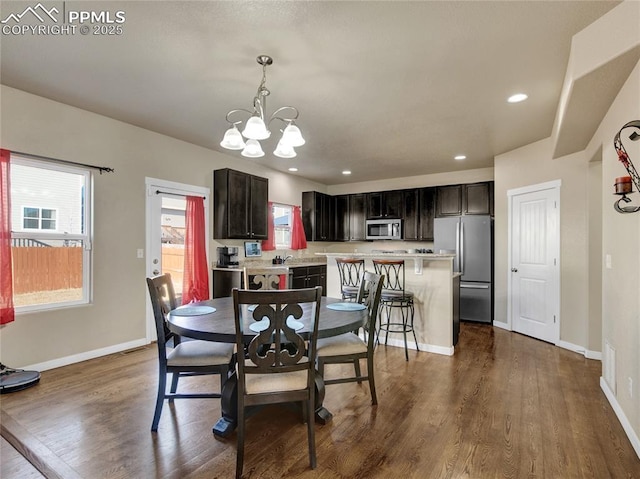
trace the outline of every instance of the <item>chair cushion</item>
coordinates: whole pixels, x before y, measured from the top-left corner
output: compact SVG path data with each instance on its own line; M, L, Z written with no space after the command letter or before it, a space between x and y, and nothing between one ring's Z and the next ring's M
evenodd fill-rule
M344 334L327 338L322 338L317 340L317 350L318 356L334 356L352 354L363 353L367 353L367 346L360 337L353 333L346 333Z
M413 293L408 291L404 291L400 290L386 289L382 289L381 294L381 301L388 300L409 300L413 299Z
M259 374L245 374L246 393L251 394L270 393L282 391L286 391L303 390L307 388L307 380L308 370L302 370L293 372L281 373ZM245 363L248 366L254 366L252 361L246 358Z
M208 366L229 364L234 350L234 345L230 344L199 340L181 342L167 355L167 366Z
M346 286L342 286L342 292L345 294L351 294L355 295L358 293L359 287L357 286L350 286L344 285Z

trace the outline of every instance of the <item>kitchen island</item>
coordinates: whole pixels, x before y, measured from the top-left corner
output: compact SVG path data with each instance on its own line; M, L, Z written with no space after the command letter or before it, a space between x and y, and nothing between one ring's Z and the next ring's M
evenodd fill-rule
M327 257L327 296L340 298L340 279L335 258L360 258L365 260L365 268L369 271L375 271L371 262L374 259L405 259L405 290L413 292L415 307L414 326L420 350L447 355L454 355L454 324L456 320L457 308L454 301L459 297L454 287L460 283L456 279L458 275L453 270L453 260L456 255L448 254L416 253L315 253ZM404 347L402 334L392 334L387 341L389 345ZM413 344L409 340L409 348Z

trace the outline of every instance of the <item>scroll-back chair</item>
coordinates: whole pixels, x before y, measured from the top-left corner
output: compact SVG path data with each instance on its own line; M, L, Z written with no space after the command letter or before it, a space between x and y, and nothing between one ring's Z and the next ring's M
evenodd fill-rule
M364 271L364 259L352 258L337 258L336 262L338 269L341 286L341 291L342 299L351 301L356 299L359 289L359 283Z
M245 434L245 407L286 402L301 402L306 416L310 466L314 470L316 466L315 431L314 426L315 398L315 363L319 316L322 287L306 289L278 291L267 291L233 290L235 324L236 328L236 346L238 353L237 370L237 397L238 401L237 432L237 455L236 478L240 478L243 470ZM304 337L297 333L295 324L304 314L310 324L310 332ZM261 324L260 328L249 329L256 324ZM247 334L252 337L247 347ZM242 357L241 351L245 351L244 361Z
M373 260L373 265L376 273L381 274L385 276L381 297L380 323L378 330L385 332L385 346L390 333L403 333L406 360L409 361L407 338L407 333L412 333L418 352L419 348L414 327L414 297L413 293L405 289L405 260Z
M198 340L181 341L181 337L170 331L166 322L166 314L177 307L174 289L169 273L146 279L155 321L157 337L157 345L159 364L159 376L157 398L151 431L157 430L165 398L172 402L177 398L218 398L222 396L219 392L207 393L177 393L178 381L181 377L188 376L218 374L220 378L220 390L228 377L231 367L234 345L228 344ZM169 393L166 392L167 374L173 374ZM173 348L169 349L167 343L173 340Z
M351 332L332 337L319 339L317 343L318 357L317 361L319 373L324 377L324 368L326 364L354 363L355 376L333 379L324 379L325 385L353 382L361 383L363 379L368 381L373 405L377 405L377 398L375 386L374 367L374 354L376 338L376 324L384 276L364 271L356 299L357 303L364 303L368 310L367 322L363 326L366 340L361 339L356 333ZM360 366L360 359L367 359L367 374L362 376Z
M273 267L266 267L244 268L243 273L244 289L272 290L283 289L289 289L289 268L285 266L275 266Z

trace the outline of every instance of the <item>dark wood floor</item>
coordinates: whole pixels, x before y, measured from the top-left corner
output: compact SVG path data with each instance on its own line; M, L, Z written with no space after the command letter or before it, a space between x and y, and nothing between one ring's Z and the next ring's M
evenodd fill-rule
M640 478L640 462L599 386L601 363L536 340L487 326L464 323L454 357L413 351L407 363L402 349L380 347L376 352L379 406L371 407L367 385L348 384L328 386L325 404L335 414L332 423L316 428L318 469L309 470L305 427L299 416L286 407L270 407L248 420L244 478L473 478ZM215 440L210 429L220 413L217 399L177 400L174 407L165 406L157 435L150 432L157 378L154 346L113 355L42 373L40 385L1 397L2 416L26 432L40 446L81 478L231 478L235 473L235 433L227 440ZM21 463L14 450L3 441L0 474L3 479L39 477L28 464ZM211 379L189 378L191 388L205 389Z

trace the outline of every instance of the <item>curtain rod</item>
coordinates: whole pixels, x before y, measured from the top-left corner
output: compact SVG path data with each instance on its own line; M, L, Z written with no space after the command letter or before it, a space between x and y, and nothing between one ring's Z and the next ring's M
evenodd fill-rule
M85 167L99 170L100 174L104 172L110 173L116 171L112 168L108 167L104 167L92 165L76 162L48 157L32 154L10 150L12 154L14 154L26 157L33 159L55 162L59 163Z
M167 192L159 190L156 190L155 193L158 194L163 194L176 196L187 197L187 196L198 197L203 198L201 199L206 200L206 198L205 196L195 195L188 195L179 193Z

